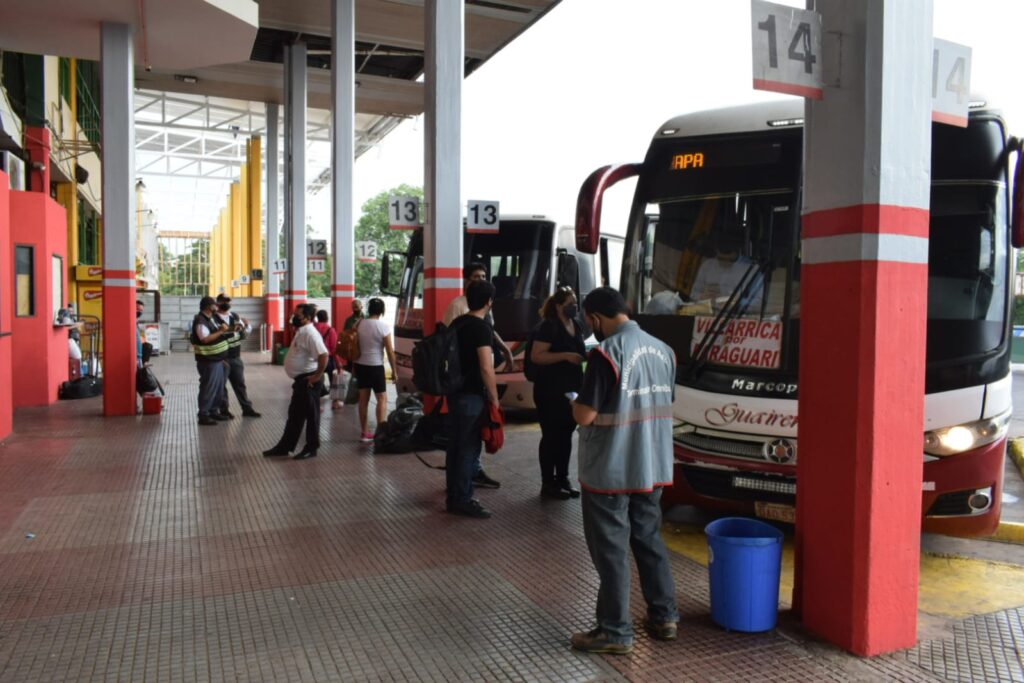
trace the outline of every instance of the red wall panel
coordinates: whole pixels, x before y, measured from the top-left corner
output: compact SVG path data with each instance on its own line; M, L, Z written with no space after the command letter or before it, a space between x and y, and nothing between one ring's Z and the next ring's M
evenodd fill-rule
M0 170L0 439L6 438L12 432L13 401L12 386L12 343L13 297L13 266L10 239L9 180L6 174Z
M10 195L10 236L9 243L12 254L15 246L25 245L34 247L34 302L35 306L34 315L27 317L12 316L12 371L14 407L49 405L57 400L59 385L68 379L68 334L66 328L54 327L53 293L53 256L60 256L63 265L61 278L65 300L67 296L66 216L64 208L44 193L12 191ZM13 275L11 290L13 295Z

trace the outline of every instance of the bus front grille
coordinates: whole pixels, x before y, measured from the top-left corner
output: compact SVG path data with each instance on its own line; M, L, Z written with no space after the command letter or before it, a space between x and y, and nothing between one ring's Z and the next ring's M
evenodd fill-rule
M742 472L704 468L697 466L684 465L681 469L688 484L698 495L727 500L772 502L793 505L797 497L788 491L795 490L795 477L767 475L753 472ZM742 485L737 486L737 478ZM754 488L759 484L761 488Z
M763 449L764 441L754 441L730 439L702 434L694 432L680 434L675 437L676 442L683 446L698 452L748 460L764 461Z

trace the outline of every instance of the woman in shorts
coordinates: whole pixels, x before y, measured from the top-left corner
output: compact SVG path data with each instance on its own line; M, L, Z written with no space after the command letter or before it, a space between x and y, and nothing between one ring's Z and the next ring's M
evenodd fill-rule
M360 357L355 361L354 375L359 391L358 411L361 431L361 441L365 443L372 442L375 433L368 428L368 408L371 392L375 396L377 425L384 424L387 414L386 378L384 364L384 355L386 351L394 380L396 376L396 366L391 325L381 319L385 311L385 303L379 298L373 298L368 301L367 312L368 317L361 321L358 326Z

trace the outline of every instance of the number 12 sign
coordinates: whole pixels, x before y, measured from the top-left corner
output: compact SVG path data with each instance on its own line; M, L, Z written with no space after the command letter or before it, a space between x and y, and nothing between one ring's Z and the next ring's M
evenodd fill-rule
M751 0L753 51L753 88L778 92L819 100L823 97L821 53L821 16L815 12L758 0Z

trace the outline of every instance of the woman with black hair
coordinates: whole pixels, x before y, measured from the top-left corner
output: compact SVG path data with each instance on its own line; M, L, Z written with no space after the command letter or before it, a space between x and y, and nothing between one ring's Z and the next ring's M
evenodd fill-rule
M531 349L531 362L540 367L533 388L533 396L542 433L539 448L539 460L542 478L541 497L562 500L578 497L580 492L569 481L568 470L572 447L572 436L576 427L567 393L580 391L583 375L581 364L584 360L585 349L582 325L577 319L579 311L576 295L570 287L561 287L546 300L540 312L543 320L534 334Z
M375 395L377 426L386 422L387 412L386 377L384 367L384 357L385 351L392 370L392 380L396 380L397 367L394 351L391 325L381 319L385 311L384 300L375 297L369 300L367 308L368 317L360 321L356 328L358 334L360 355L354 365L354 377L359 389L359 401L358 408L362 442L368 443L373 441L374 433L368 428L368 406L371 392Z

